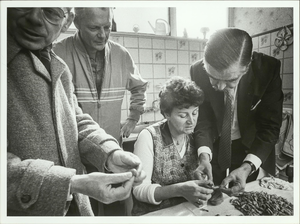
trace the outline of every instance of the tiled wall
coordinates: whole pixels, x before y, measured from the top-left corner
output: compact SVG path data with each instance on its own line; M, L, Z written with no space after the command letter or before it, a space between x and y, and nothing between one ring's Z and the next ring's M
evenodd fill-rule
M293 58L293 44L288 47L286 51L279 51L274 55L274 51L276 48L274 42L278 32L280 30L285 26L288 26L293 32L293 28L291 24L293 24L294 16L293 7L286 7L280 8L276 7L270 8L233 8L229 11L231 12L230 17L232 19L230 22L230 26L238 28L245 30L252 36L253 36L254 50L270 55L277 58L281 61L281 75L283 83L283 91L285 95L284 103L284 107L289 108L293 108Z
M177 75L189 78L189 69L191 64L203 57L203 50L205 45L205 41L196 39L188 39L169 37L151 35L120 33L111 33L111 39L126 47L130 53L139 69L141 76L149 82L147 92L146 112L142 116L140 122L146 122L157 121L163 118L157 108L157 100L160 87L171 77ZM292 108L293 104L293 45L290 45L287 50L274 54L275 47L274 43L278 30L275 31L265 32L261 35L258 34L253 36L253 50L278 58L281 62L281 75L283 82L283 91L285 95L284 106ZM123 121L127 118L130 99L130 94L128 91L123 99L121 120ZM72 31L59 38L59 40L75 33Z
M293 44L289 45L285 51L280 50L276 51L277 47L274 44L275 39L277 36L277 34L281 28L280 29L262 34L262 35L257 34L253 39L253 49L256 51L261 52L267 55L273 56L281 61L281 69L282 87L284 95L284 107L289 108L293 108ZM293 27L289 27L290 30L293 31Z
M198 39L188 39L165 36L161 36L138 34L123 33L119 32L117 33L111 32L110 39L124 46L130 53L139 70L142 77L148 81L146 109L139 122L149 122L161 120L163 117L158 109L157 99L161 87L170 77L178 75L184 77L189 78L189 70L191 64L203 57L203 51L206 41ZM123 121L127 118L129 110L128 110L130 102L130 92L126 92L122 106L121 121ZM66 33L62 33L58 39L58 41L74 34L76 31L70 28Z
M159 36L149 35L135 35L118 33L114 33L110 35L113 41L117 42L126 47L130 53L139 69L141 76L149 82L147 92L146 112L142 116L140 122L158 121L163 118L159 111L157 109L157 104L158 94L162 85L171 77L178 75L184 77L189 78L189 69L191 64L200 59L203 55L203 50L205 41L196 39L185 39ZM121 120L125 120L127 118L130 99L130 94L128 91L124 98L122 106L122 115Z

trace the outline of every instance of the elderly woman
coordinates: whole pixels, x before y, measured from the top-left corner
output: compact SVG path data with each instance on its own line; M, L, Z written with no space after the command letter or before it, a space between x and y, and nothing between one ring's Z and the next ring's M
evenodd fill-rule
M197 167L197 151L194 147L194 142L192 136L193 131L197 122L198 114L198 106L203 102L204 98L202 90L198 87L192 81L178 77L174 77L165 84L159 95L160 99L160 110L165 119L152 125L141 131L135 144L134 148L134 152L141 160L147 176L141 185L135 187L133 191L133 204L132 215L140 215L172 206L188 201L198 207L210 198L213 191L210 187L213 182L204 180L194 180L194 171Z

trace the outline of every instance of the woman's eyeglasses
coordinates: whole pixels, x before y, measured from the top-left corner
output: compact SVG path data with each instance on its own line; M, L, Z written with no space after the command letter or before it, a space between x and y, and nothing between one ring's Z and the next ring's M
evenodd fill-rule
M56 25L60 24L65 17L66 17L65 14L69 13L64 11L60 8L40 8L45 19L50 23ZM24 13L27 13L34 9L35 8L14 8L17 10Z

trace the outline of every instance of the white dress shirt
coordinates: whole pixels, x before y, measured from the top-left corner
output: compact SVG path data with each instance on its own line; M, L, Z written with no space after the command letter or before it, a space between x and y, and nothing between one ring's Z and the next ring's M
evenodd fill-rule
M230 90L232 91L231 93L233 96L233 106L234 110L233 115L233 119L231 131L231 139L234 140L241 138L238 121L237 114L237 90L237 86L233 89ZM244 161L249 161L253 163L256 168L256 170L261 166L262 162L260 158L253 154L249 154L245 157ZM198 156L202 153L208 153L210 160L212 159L212 155L211 150L209 147L205 146L202 146L198 148L197 153L198 151ZM224 97L224 103L226 100L224 95Z

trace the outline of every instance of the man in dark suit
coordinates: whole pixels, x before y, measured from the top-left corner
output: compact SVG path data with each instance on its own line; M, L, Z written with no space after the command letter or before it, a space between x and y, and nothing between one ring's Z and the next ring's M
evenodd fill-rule
M252 40L247 32L233 28L226 28L215 32L207 42L204 53L204 58L191 66L191 78L205 93L205 102L200 106L198 122L194 134L200 162L198 170L204 173L218 185L223 188L229 184L230 188L222 191L231 194L235 194L243 190L246 183L255 180L258 175L258 168L261 167L270 174L275 175L275 145L278 139L282 120L282 105L283 101L282 84L280 76L280 61L272 57L252 51ZM230 174L226 173L229 167Z

